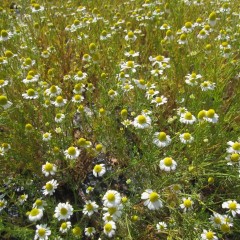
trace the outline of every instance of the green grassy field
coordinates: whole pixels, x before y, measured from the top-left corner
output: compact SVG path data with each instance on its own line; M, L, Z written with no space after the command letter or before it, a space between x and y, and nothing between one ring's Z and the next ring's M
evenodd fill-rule
M240 1L221 0L217 1L203 0L114 0L110 1L72 0L30 0L2 0L0 4L0 189L0 239L7 240L85 239L160 240L238 240L240 235L240 113Z

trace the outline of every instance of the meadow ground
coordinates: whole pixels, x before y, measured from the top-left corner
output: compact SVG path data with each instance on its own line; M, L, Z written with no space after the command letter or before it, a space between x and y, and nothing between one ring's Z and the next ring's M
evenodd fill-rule
M68 0L16 0L14 4L9 0L1 0L0 5L0 211L0 238L7 240L103 239L144 240L164 239L169 240L238 240L240 235L240 116L239 112L240 100L240 0L111 0Z

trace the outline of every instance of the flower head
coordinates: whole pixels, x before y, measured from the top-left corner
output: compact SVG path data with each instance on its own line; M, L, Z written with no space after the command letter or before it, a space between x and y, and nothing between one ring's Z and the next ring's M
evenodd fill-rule
M150 189L146 189L148 190L144 190L146 191L142 193L141 198L143 201L144 199L144 206L146 206L151 210L157 210L163 206L162 204L162 200L161 202L160 197L158 193L154 192Z
M46 177L50 175L55 175L55 174L57 170L57 168L55 164L49 163L48 161L43 165L42 166L42 171L43 173Z
M155 132L154 135L153 143L157 146L160 147L164 147L168 146L171 142L171 139L169 135L168 135L164 132Z
M119 193L120 192L118 192L114 190L108 190L103 197L103 205L106 207L114 207L120 204L121 202L121 197Z
M56 180L52 179L52 180L47 182L43 188L43 194L46 195L53 195L53 194L57 188L58 184Z
M54 217L58 219L59 221L61 220L65 220L70 218L73 213L73 207L67 202L65 203L59 203L55 209L55 212Z
M160 169L168 172L170 171L174 171L175 170L177 165L176 161L175 161L171 158L169 157L164 158L163 160L161 160L159 165Z
M107 236L111 238L112 237L114 236L116 230L116 226L115 222L111 221L107 222L104 226L104 232Z
M218 240L218 238L216 237L214 232L210 230L209 231L205 230L203 230L203 233L201 235L201 239L204 240Z
M229 213L230 211L234 218L236 215L236 214L240 214L240 204L238 204L235 200L231 201L233 200L228 200L230 201L224 202L223 201L222 208L228 209Z
M98 211L99 206L97 205L95 201L86 201L86 202L83 209L83 214L88 215L90 217L93 213Z
M103 176L106 172L106 169L105 164L99 164L95 165L93 170L93 174L95 177L99 177Z
M51 231L47 226L46 224L42 224L40 225L36 225L36 230L34 240L38 240L37 239L42 240L46 240L49 238L47 237L51 235Z
M30 212L28 216L29 220L34 222L40 220L42 218L43 214L43 210L38 208L33 208Z
M194 202L192 201L190 197L186 198L183 198L183 200L182 198L183 202L184 203L180 204L180 208L182 208L184 212L186 212L192 209L193 207Z
M134 120L132 124L134 125L134 127L141 129L149 128L151 125L151 118L149 116L143 115L138 115Z
M66 158L71 159L76 159L80 154L80 150L76 147L70 146L72 147L70 147L66 150L64 152Z

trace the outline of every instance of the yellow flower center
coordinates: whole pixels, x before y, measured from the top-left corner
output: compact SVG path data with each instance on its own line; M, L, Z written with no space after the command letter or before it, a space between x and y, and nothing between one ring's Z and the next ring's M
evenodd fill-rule
M229 203L229 206L228 206L230 210L236 210L237 206L238 205L234 202Z
M67 223L65 222L64 221L61 225L62 230L63 229L67 229Z
M134 37L134 33L131 31L132 32L128 32L128 36L129 38L133 38Z
M110 207L112 208L108 208L108 211L110 215L113 215L117 210L117 208L115 207Z
M166 157L168 158L164 158L164 165L169 167L172 166L173 162L172 158Z
M2 30L1 32L1 36L4 37L8 37L8 32L6 30Z
M75 95L74 98L76 101L80 101L81 99L81 95L77 94L79 95Z
M51 183L47 183L46 186L45 186L47 191L51 191L53 189L53 185Z
M25 61L26 66L27 65L31 65L32 64L32 60L29 58L28 57Z
M102 166L101 165L97 165L94 167L94 171L98 173L102 171Z
M53 169L53 164L49 163L46 163L44 167L44 170L48 172L52 171Z
M67 152L68 152L69 155L75 155L76 154L76 150L75 147L69 147Z
M231 158L231 161L234 162L238 162L239 160L239 154L235 153L233 153L230 158Z
M210 240L212 240L214 237L214 233L210 231L206 233L206 238Z
M192 201L190 199L186 199L186 201L185 199L183 203L186 208L190 208L192 205Z
M155 59L157 60L155 61L163 61L164 57L160 55L159 55L158 56L157 55ZM166 28L168 26L166 23Z
M206 116L209 118L213 118L215 113L216 112L212 109L211 109L207 111Z
M36 208L35 208L31 210L30 215L33 216L37 216L39 214L40 210Z
M221 224L221 218L217 217L214 218L214 223L218 225Z
M230 231L230 226L227 224L222 224L220 228L222 232L226 233Z
M33 78L33 76L31 75L27 75L26 79L28 80L32 80Z
M198 119L202 119L206 116L206 112L207 111L203 110L199 112L198 115Z
M186 28L192 28L192 23L190 22L186 22L185 25Z
M138 118L138 122L139 124L143 124L147 122L147 120L145 116L143 115L139 115Z
M115 194L113 193L108 193L107 198L108 201L114 201L115 199Z
M166 139L166 133L164 132L160 132L158 136L158 139L161 141L165 141Z
M102 150L103 147L102 144L97 144L96 147L96 149L98 152Z
M77 75L79 76L77 77L82 77L83 75L82 71L78 71Z
M239 142L235 142L232 147L233 149L238 151L239 149L240 151L240 143Z
M0 85L3 85L5 81L4 80L0 80Z
M54 85L50 87L50 92L52 93L56 93L57 91L57 87Z
M132 68L134 67L134 62L132 61L128 61L127 63L127 67Z
M62 207L60 211L61 215L65 215L69 212L68 211L67 209L63 207L63 209Z
M6 96L0 96L0 105L4 105L3 106L7 104L8 100Z
M46 232L46 230L42 228L40 229L38 229L38 235L42 237L45 236Z
M43 203L41 199L37 199L35 202L36 206L38 206L38 207L43 205Z
M191 136L191 134L189 133L185 133L184 132L183 137L185 140L190 140Z
M149 194L149 200L152 202L156 202L159 198L159 197L158 193L154 192L153 192Z
M91 203L88 203L86 206L87 211L92 211L94 207L93 206Z
M192 114L190 112L187 112L187 114L186 112L184 116L186 120L192 120Z
M30 96L34 96L35 94L35 93L34 89L28 89L27 91L27 95Z
M105 224L104 228L106 232L110 232L112 229L112 225L110 223L106 223L108 224Z
M63 97L61 96L57 96L56 101L58 103L62 103L63 101Z

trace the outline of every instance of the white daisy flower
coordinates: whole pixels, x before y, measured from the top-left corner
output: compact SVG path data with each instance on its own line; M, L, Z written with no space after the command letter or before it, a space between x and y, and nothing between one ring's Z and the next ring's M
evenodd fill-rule
M143 201L144 199L144 206L146 206L151 210L157 210L163 206L162 201L161 202L160 197L158 193L154 192L150 189L146 189L145 192L142 193L141 198Z
M122 213L123 205L121 204L118 205L113 207L105 207L104 206L103 211L105 211L107 212L103 214L106 215L108 215L109 214L112 218L113 221L115 221L119 218L121 217Z
M136 41L137 38L135 34L134 36L134 33L131 31L129 31L125 37L126 42L127 41L131 41L132 42Z
M103 197L103 205L106 207L114 207L120 204L121 202L121 197L119 193L120 192L118 192L114 190L108 190Z
M67 99L65 99L61 96L57 96L55 99L55 101L51 101L52 104L56 107L61 107L65 105L66 105L67 101Z
M33 4L31 8L33 13L38 12L40 12L44 10L44 7L36 3L34 4Z
M153 143L157 146L160 147L164 147L168 146L171 142L171 139L169 135L165 135L167 134L164 132L155 132L154 135Z
M104 226L104 232L107 236L111 238L112 237L115 235L116 227L116 226L115 222L111 221L107 222Z
M140 65L135 63L134 61L128 61L126 62L121 64L120 67L121 68L120 71L129 70L133 73L137 72L136 71L136 68L139 67L140 67Z
M40 220L43 216L43 210L39 208L33 208L30 212L28 216L29 220L33 222Z
M45 201L40 198L36 199L36 200L33 205L33 210L35 208L44 210L44 208L47 204L46 201Z
M49 163L48 161L43 165L42 166L42 171L43 173L46 177L50 175L55 175L55 174L57 170L57 166L55 164Z
M80 150L76 147L72 147L74 146L70 147L66 150L64 152L66 158L70 159L74 159L78 158L78 157L80 154Z
M167 224L164 222L160 222L158 223L157 223L156 227L159 232L167 230Z
M193 72L192 74L187 74L185 82L189 85L191 86L195 86L198 85L198 81L203 77L199 74L197 74Z
M28 84L36 82L39 80L39 75L36 75L34 76L30 74L28 74L26 78L22 80L23 83L27 85Z
M214 227L219 228L220 228L221 224L223 224L223 216L221 214L214 212L213 214L209 219L211 223L212 223Z
M157 107L166 103L167 103L167 98L163 96L160 97L158 96L154 98L151 102L151 103L155 103L156 104L156 108Z
M0 199L0 213L7 205L7 201L4 199Z
M180 134L179 137L181 142L185 144L191 143L194 139L190 133L186 132L187 133Z
M204 229L202 234L201 235L201 239L204 240L218 240L218 237L216 237L214 232L210 230L208 231Z
M215 89L215 83L208 81L204 81L204 82L200 84L200 86L202 90L202 91L213 90Z
M7 100L9 99L5 96L4 95L0 95L0 107L3 107L4 109L8 109L12 104L13 103Z
M226 143L230 146L227 148L227 152L230 153L236 153L240 154L240 142L236 142L230 141Z
M88 75L87 74L87 73L80 71L78 71L76 75L73 76L75 77L73 77L75 81L82 81L86 79Z
M191 114L190 112L186 112L186 113L181 115L180 118L180 122L183 123L188 124L192 124L196 121L196 117Z
M79 94L75 94L72 98L72 102L77 103L81 103L84 99L84 97L83 96Z
M168 157L167 157L162 160L160 160L159 166L161 170L167 171L167 172L176 170L177 163L172 158Z
M73 207L67 202L65 203L59 203L55 209L55 212L54 217L58 219L58 221L63 220L69 219L73 213Z
M56 180L52 179L51 181L48 181L42 189L43 189L43 194L46 195L53 195L53 194L57 188L58 184Z
M84 229L85 234L87 237L91 237L94 236L95 232L96 234L96 231L94 227L88 227Z
M28 195L27 194L23 194L17 198L19 199L18 200L20 204L22 204L27 201L28 197Z
M160 92L153 89L149 89L149 91L148 89L145 95L148 100L153 98L153 97L159 93Z
M235 165L236 164L237 166L240 162L240 154L236 153L232 153L228 155L225 159L228 160L227 166L228 165Z
M230 201L224 202L223 201L222 208L224 208L228 209L229 213L230 211L233 216L234 217L237 215L235 214L240 214L240 204L238 204L235 200L231 201L233 200L228 200Z
M51 133L47 132L43 134L42 137L43 141L49 141L52 137Z
M182 198L183 202L184 203L180 204L180 208L183 209L184 213L185 212L189 211L193 209L193 205L194 203L191 199L190 197L186 198L183 198L183 200Z
M60 227L59 231L62 233L64 233L68 232L68 231L71 227L71 222L69 221L65 222L63 222Z
M3 88L9 84L9 82L10 81L1 79L0 82L0 88Z
M35 91L35 90L31 88L27 90L26 93L23 93L22 96L24 99L37 99L39 97L37 91Z
M218 121L219 116L217 115L213 109L208 109L210 110L206 111L206 117L204 119L209 122L213 123L217 123Z
M132 123L135 128L142 129L149 128L151 125L151 118L149 116L143 115L138 115L134 120Z
M99 164L95 165L93 170L93 174L95 177L99 177L103 176L106 172L106 169L105 164Z
M61 113L57 113L54 120L56 121L54 122L61 123L65 118L65 114Z
M54 85L53 84L50 88L45 90L45 94L50 97L56 97L61 94L62 90L60 87Z
M0 42L9 40L9 39L13 37L13 33L9 31L5 30L1 30L0 37Z
M46 224L42 224L40 225L36 225L36 230L34 240L38 240L36 239L43 240L48 240L48 236L52 235L51 234L51 231L47 226Z
M97 212L99 207L96 203L95 201L86 201L86 202L83 209L83 214L88 215L89 217L93 214L95 213L93 212Z

